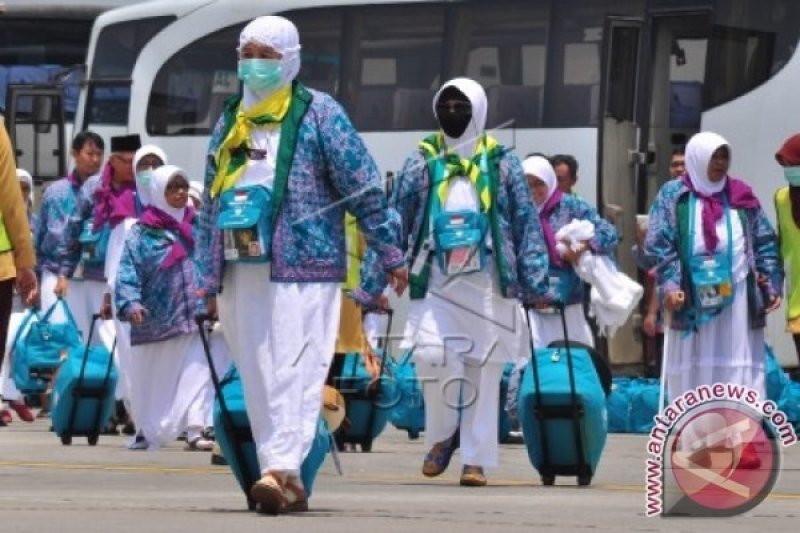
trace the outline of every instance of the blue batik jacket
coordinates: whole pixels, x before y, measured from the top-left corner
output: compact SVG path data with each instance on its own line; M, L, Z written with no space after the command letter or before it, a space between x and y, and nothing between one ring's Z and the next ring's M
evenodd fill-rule
M42 198L39 216L35 229L35 235L34 239L38 266L41 270L62 276L71 277L80 255L80 247L76 239L72 239L70 235L72 220L78 216L78 202L81 185L70 178L63 178L48 186L45 190Z
M583 220L593 223L595 230L595 237L588 242L591 253L598 255L609 255L613 252L619 241L619 234L615 227L599 215L597 211L584 200L577 196L564 194L548 218L554 233L574 220ZM565 305L574 304L583 302L585 284L578 282L573 284ZM548 292L548 299L556 300L555 288L551 286ZM562 268L568 269L574 272L572 265L568 261L563 261Z
M288 178L273 230L271 280L287 282L343 282L346 274L344 215L345 209L356 217L367 240L380 253L382 269L391 270L404 264L398 244L399 222L387 208L382 179L373 160L342 107L330 96L295 83L293 102L285 121L295 113L299 116L296 145L288 151L287 159L282 163L284 136L282 132L276 175L283 165L289 165ZM201 287L212 295L220 291L224 265L222 233L216 226L220 211L219 197L212 199L209 194L217 171L215 156L230 126L223 113L213 131L207 156L204 201L200 216L200 233L195 253L201 266ZM231 107L239 104L237 98L225 104Z
M681 289L688 297L691 287L687 269L679 252L679 236L678 203L688 199L690 191L682 180L672 180L663 185L650 209L647 235L644 246L644 253L649 264L655 264L658 296L662 302L666 294ZM779 257L777 235L760 206L756 208L744 208L736 209L742 222L749 273L747 282L750 326L754 328L762 328L766 325L765 308L765 297L781 295L783 291L784 271ZM678 330L686 330L693 327L689 317L690 305L685 305L681 311L673 313L671 328ZM756 279L763 276L765 283L761 289L756 286Z
M190 256L167 268L162 268L161 263L167 255L176 237L174 233L136 223L130 230L122 255L115 285L115 304L119 319L128 321L134 310L145 310L144 322L140 325L131 324L131 344L136 345L164 340L178 335L191 333L197 330L194 315L198 307L196 265Z
M495 263L499 277L501 294L507 298L518 298L526 302L534 303L542 300L548 288L548 257L546 247L528 185L518 158L506 148L500 147L489 160L489 165L495 165L499 182L493 189L492 207L495 215L490 217L493 252L492 259ZM411 261L412 251L420 249L417 242L421 234L421 224L429 224L429 220L424 220L431 180L425 154L420 150L415 150L406 161L393 191L391 206L400 216L402 224L401 241L405 253ZM377 266L375 250L369 247L361 271L362 277L360 287L351 294L355 299L365 306L373 305L387 284L387 277Z

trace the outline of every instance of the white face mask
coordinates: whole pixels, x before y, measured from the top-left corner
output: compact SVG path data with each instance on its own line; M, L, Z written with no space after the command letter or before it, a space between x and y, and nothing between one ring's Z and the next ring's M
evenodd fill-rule
M137 173L136 176L137 185L141 187L149 187L152 181L154 169L153 167L147 167Z

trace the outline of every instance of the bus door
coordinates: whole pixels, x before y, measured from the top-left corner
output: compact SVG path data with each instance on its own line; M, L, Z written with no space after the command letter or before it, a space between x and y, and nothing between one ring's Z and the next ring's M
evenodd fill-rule
M12 85L8 86L6 104L5 121L11 143L15 151L16 166L27 170L37 182L58 179L66 174L65 128L64 109L64 91L61 85Z
M638 272L631 249L637 241L637 230L645 224L642 215L646 215L658 190L670 177L670 160L674 149L683 147L700 126L710 24L710 11L665 10L649 12L646 23L635 19L608 18L606 25L604 76L604 112L600 135L598 197L604 215L615 223L622 237L617 256L619 267L632 278L644 283L644 272ZM660 361L659 348L653 343L644 342L641 328L643 313L635 312L626 325L618 331L608 345L611 362L618 365L645 365L645 369L655 373Z
M601 88L601 118L598 153L598 207L605 218L612 222L619 231L621 238L616 257L618 268L636 280L636 271L630 250L635 238L634 224L637 207L636 202L638 159L637 149L642 128L637 120L636 109L638 94L638 74L641 62L644 20L635 18L609 17L605 22L602 64L603 78ZM642 350L634 335L633 321L629 320L608 342L607 348L610 361L614 366L641 364Z

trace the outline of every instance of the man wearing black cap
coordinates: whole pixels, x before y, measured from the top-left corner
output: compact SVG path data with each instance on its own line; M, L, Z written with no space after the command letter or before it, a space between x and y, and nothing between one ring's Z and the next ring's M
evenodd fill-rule
M139 134L111 137L111 154L101 173L88 179L81 188L79 200L79 218L70 233L71 238L77 241L82 251L76 275L83 279L82 287L85 297L83 305L72 311L87 317L99 310L105 318L111 318L111 296L114 278L127 231L135 221L137 210L133 164L134 154L141 145ZM116 327L114 322L108 321L100 324L95 338L99 338L106 347L110 349L115 337L121 377L117 391L117 398L122 399L124 389L123 360L130 350L125 329Z

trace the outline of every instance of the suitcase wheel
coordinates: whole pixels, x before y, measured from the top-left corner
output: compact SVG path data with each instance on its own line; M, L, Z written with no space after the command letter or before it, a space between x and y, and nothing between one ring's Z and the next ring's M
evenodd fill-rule
M70 435L62 435L60 438L62 444L65 445L71 445L72 441L72 436Z
M93 446L97 445L99 438L99 434L91 434L87 436L88 445Z
M249 511L256 511L257 504L255 500L249 497L247 499L247 506Z
M419 431L413 430L408 430L408 436L410 440L417 440L419 437L420 436Z
M555 483L555 476L550 475L544 476L545 475L541 476L541 481L544 486L553 486Z
M360 443L362 453L363 452L371 452L372 446L372 440L365 440Z
M582 475L577 477L578 485L581 486L588 486L591 484L592 476L590 475Z

